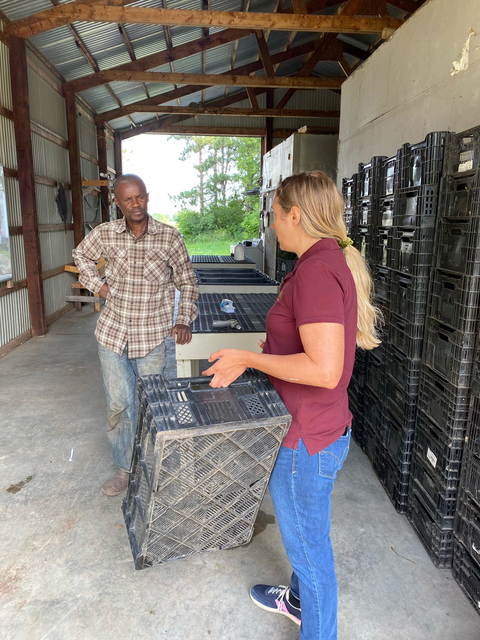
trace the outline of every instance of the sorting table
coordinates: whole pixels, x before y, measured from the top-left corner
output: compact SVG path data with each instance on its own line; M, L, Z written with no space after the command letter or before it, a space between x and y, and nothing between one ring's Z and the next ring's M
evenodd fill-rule
M257 264L247 257L243 260L235 260L231 255L192 255L190 258L194 268L202 268L200 269L214 268L245 269L255 269Z
M176 344L177 377L189 377L199 375L199 361L209 358L212 352L222 348L235 348L261 352L257 343L258 339L265 340L266 332L266 315L277 299L277 293L246 293L240 294L232 293L228 289L221 293L201 293L197 302L198 310L198 316L192 326L192 341L186 345ZM213 320L230 320L235 318L240 324L243 329L213 329ZM225 313L220 308L221 301L226 298L232 300L235 307L235 313Z
M230 269L226 268L210 269L200 269L194 268L197 283L200 293L222 293L225 289L237 293L278 293L279 287L279 283L273 280L265 274L258 270L254 269Z

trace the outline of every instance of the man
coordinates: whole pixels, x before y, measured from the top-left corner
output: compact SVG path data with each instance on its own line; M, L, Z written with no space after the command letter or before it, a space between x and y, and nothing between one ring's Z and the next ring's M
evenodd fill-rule
M180 344L188 344L192 337L190 325L197 315L195 302L199 295L195 277L183 239L177 230L153 219L147 212L149 196L144 183L138 176L127 174L118 178L115 184L115 201L125 218L100 225L90 232L72 253L80 273L79 280L89 290L105 299L105 308L98 320L95 332L107 401L107 432L117 470L114 476L103 485L102 492L108 496L118 495L127 487L136 428L135 405L136 380L140 376L163 373L166 362L164 339L169 335ZM99 278L95 263L102 257L106 260L106 283ZM176 324L172 329L175 300L175 287L181 292Z

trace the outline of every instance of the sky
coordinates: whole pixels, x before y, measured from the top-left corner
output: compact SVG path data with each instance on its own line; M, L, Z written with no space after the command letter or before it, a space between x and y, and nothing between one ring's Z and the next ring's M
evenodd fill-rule
M183 161L178 160L184 145L182 141L169 140L167 135L160 135L144 134L124 140L122 144L123 173L133 173L140 176L145 182L149 195L149 205L148 209L151 214L159 213L171 216L176 212L175 205L169 198L169 194L175 195L182 191L190 189L196 185L197 175L193 165L197 159L193 158Z

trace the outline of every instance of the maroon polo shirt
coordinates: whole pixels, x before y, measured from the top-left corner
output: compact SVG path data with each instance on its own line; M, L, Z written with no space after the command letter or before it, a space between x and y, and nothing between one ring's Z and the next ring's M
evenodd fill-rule
M320 323L337 323L344 326L345 338L345 352L343 372L339 383L335 389L296 384L268 376L292 416L292 422L282 446L296 449L301 438L311 456L335 442L342 435L352 418L348 403L347 389L352 373L355 355L357 320L357 298L354 280L345 258L336 241L332 239L321 239L300 257L293 271L284 278L277 300L266 317L267 336L263 352L269 354L286 355L304 352L298 328L303 324Z

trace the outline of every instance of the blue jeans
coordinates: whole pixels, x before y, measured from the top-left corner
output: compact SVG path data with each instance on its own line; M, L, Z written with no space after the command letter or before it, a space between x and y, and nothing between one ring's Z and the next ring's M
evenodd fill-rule
M121 356L98 343L98 350L107 402L107 435L112 451L114 464L120 469L130 471L133 447L136 431L136 385L138 377L154 374L162 374L166 364L166 348L164 342L143 357L131 359L128 358L128 343Z
M282 446L272 473L269 486L284 546L293 568L290 586L293 595L300 599L302 620L300 634L301 640L337 640L337 586L330 534L331 494L338 470L342 467L349 450L350 429L348 435L342 436L335 443L311 457L301 439L296 451Z

